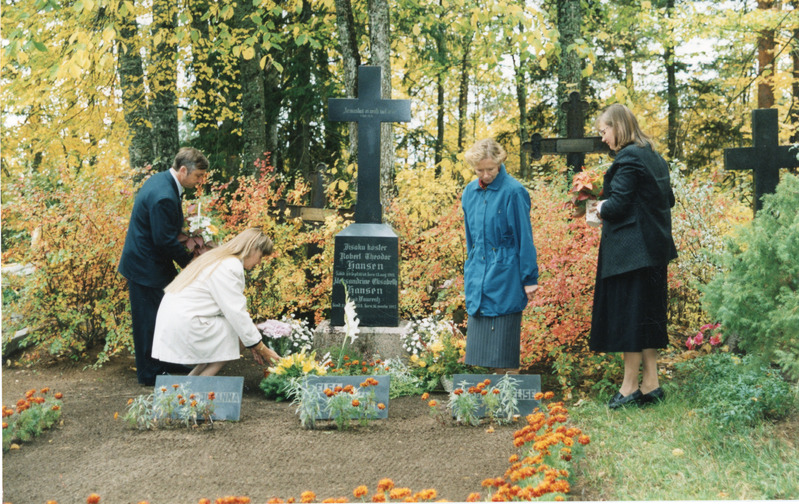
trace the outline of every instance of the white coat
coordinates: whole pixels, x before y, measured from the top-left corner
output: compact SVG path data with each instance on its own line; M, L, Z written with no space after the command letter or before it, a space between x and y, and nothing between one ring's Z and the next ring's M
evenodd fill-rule
M202 272L195 281L178 293L165 293L159 308L154 335L152 357L162 361L187 365L235 360L240 357L239 339L247 347L255 345L262 340L262 335L255 326L248 312L244 290L245 281L243 264L240 259L231 256L211 268L211 273Z

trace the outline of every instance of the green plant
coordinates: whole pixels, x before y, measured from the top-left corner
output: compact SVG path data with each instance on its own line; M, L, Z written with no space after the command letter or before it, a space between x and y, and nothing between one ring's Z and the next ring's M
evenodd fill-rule
M487 379L473 386L466 387L466 382L461 382L450 394L448 406L457 422L470 425L478 425L481 420L480 412L491 421L502 424L511 422L518 418L519 409L516 392L519 381L509 375L504 375L495 386L491 387L491 380Z
M377 403L374 390L370 388L378 384L376 379L369 377L356 388L351 385L337 386L333 389L326 388L322 390L314 384L309 384L307 380L300 378L292 378L289 386L290 393L293 398L292 404L297 406L297 412L303 427L311 429L315 428L317 420L324 414L333 420L339 430L343 430L349 428L353 419L361 425L366 425L369 421L378 417L378 411L386 408L385 404Z
M684 394L701 414L708 416L722 428L729 430L746 430L767 419L778 419L783 418L796 409L796 392L791 390L791 386L783 380L777 371L759 363L758 359L750 355L741 357L728 353L713 353L674 365L675 369L682 375L680 392Z
M147 430L162 427L172 427L182 425L186 427L199 427L198 421L203 420L207 426L213 427L213 419L215 392L209 392L205 398L186 390L184 386L175 384L171 388L163 387L149 395L141 395L128 400L126 413L124 419L128 426L140 430Z
M480 372L482 368L471 366L464 363L466 339L452 322L443 319L440 313L430 317L411 322L403 340L403 347L410 352L410 371L421 380L423 389L428 391L437 388L441 377L462 373Z
M18 400L14 408L2 405L3 431L3 452L8 451L15 442L29 442L51 427L61 418L62 410L62 401L63 395L59 393L51 393L49 388L44 388L39 391L32 389L26 392L25 397Z
M722 259L724 271L716 275L705 288L703 299L712 318L721 322L729 333L735 334L739 339L739 347L759 357L765 362L775 362L794 379L799 379L799 260L799 177L785 173L774 194L764 196L762 208L750 225L742 227L735 238L728 240Z
M297 388L292 385L292 380L298 378L311 374L316 375L326 375L326 366L317 362L315 352L307 353L303 351L301 352L287 355L280 358L278 362L267 370L268 374L261 382L259 386L268 399L272 399L279 401L293 397L291 392Z

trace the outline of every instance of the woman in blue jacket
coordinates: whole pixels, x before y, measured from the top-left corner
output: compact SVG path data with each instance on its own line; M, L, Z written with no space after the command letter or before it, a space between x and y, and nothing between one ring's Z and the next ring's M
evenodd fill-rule
M657 349L667 347L667 308L668 304L667 265L677 254L671 231L671 208L675 203L667 162L653 149L653 142L642 132L634 115L625 105L613 104L597 118L597 128L603 140L616 155L604 178L604 199L588 212L596 211L602 222L601 238L598 259L590 341L590 349L597 352L623 352L624 378L620 390L610 401L609 407L614 409L630 404L636 405L659 401L665 397L659 385L657 367ZM639 387L639 369L642 365L642 375Z
M478 178L468 184L462 196L462 207L464 212L467 253L464 269L465 299L468 316L467 340L465 362L472 365L494 368L502 372L518 372L520 352L520 336L522 312L538 288L538 270L530 220L531 201L528 191L516 180L508 174L503 163L507 157L506 151L493 138L477 141L465 154L465 160L474 170Z

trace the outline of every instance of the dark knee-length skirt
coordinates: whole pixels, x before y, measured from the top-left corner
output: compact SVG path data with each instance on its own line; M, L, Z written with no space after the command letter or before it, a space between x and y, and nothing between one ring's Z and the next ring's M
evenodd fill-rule
M475 315L469 317L467 329L467 337L465 363L471 365L494 368L518 368L520 357L520 339L522 312L512 314L493 317Z
M592 322L589 346L592 351L601 352L640 352L644 349L655 348L664 348L668 345L667 322L668 294L667 265L643 268L602 279L597 275L592 316Z

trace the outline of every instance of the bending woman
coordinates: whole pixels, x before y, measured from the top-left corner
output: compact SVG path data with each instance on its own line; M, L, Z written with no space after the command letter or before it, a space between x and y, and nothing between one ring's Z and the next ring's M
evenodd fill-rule
M188 375L213 376L223 368L225 364L240 357L239 341L251 351L256 362L262 365L278 360L279 356L262 342L262 335L253 322L248 312L244 292L245 282L244 271L252 269L266 256L272 253L272 240L255 227L244 231L226 243L203 254L189 264L167 287L157 315L152 355L160 361L195 366Z

